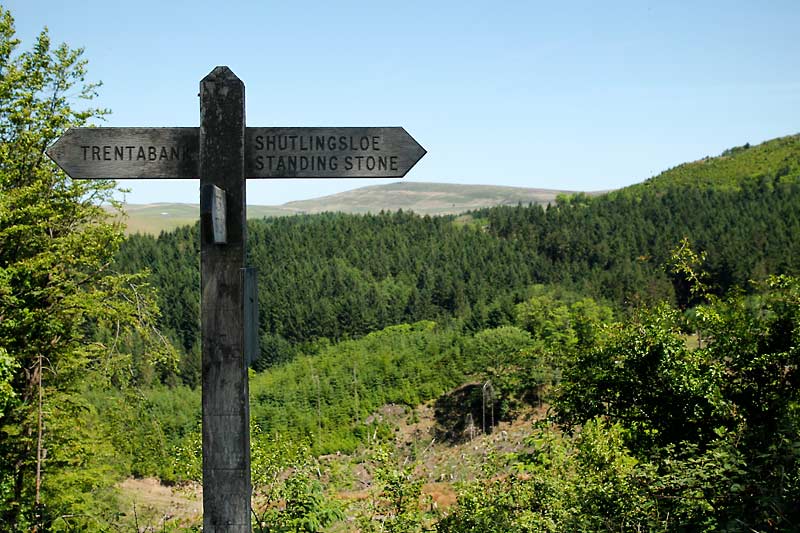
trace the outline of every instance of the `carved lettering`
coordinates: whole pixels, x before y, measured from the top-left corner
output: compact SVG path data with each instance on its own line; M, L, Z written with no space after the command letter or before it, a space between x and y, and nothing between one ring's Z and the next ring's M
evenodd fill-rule
M350 173L355 177L360 177L401 175L406 162L405 152L414 147L404 145L403 134L396 133L394 128L256 128L248 136L250 145L246 147L249 169L253 173L252 177L333 177Z
M120 145L104 145L100 146L84 145L80 146L83 160L102 161L140 161L144 160L157 161L175 161L186 160L191 156L188 147L172 146L142 146Z
M255 151L280 152L293 152L297 151L308 152L341 151L360 152L381 150L381 136L377 135L369 136L339 136L311 135L307 136L291 135L258 135L253 138L253 147Z
M376 170L381 171L391 170L392 171L398 171L399 163L398 156L364 156L360 155L352 156L347 155L344 159L344 166L345 170L354 170L361 171L363 170L372 171Z
M255 169L260 171L265 169L269 172L280 172L285 171L289 172L298 171L334 171L338 170L339 160L338 156L333 155L329 156L323 155L308 156L304 155L298 156L287 156L257 155L254 160Z

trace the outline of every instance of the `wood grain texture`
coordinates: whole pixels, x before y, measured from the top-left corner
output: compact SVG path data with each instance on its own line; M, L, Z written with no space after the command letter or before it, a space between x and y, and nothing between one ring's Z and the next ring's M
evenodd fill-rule
M258 128L254 127L246 129L246 177L252 178L402 178L427 152L401 127L280 127Z
M46 151L47 155L71 177L77 179L191 178L198 178L198 127L160 128L111 128L71 128Z
M257 273L257 269L252 267L242 269L244 289L244 304L245 308L244 313L245 357L245 362L248 367L260 356L259 341L259 335Z
M245 216L244 141L245 120L244 84L226 67L217 67L200 82L201 124L199 138L199 168L201 191L219 189L225 192L226 244L215 243L212 208L201 211L201 292L203 479L204 531L250 531L250 497L251 493L248 376L245 355L243 284L246 238Z

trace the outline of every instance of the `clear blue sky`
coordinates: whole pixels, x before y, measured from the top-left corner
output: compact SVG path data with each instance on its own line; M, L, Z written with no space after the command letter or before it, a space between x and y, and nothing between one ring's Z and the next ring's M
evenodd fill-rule
M18 35L27 43L46 25L55 41L85 48L91 80L103 80L99 104L113 110L106 126L198 126L198 84L215 65L228 65L246 83L248 124L252 126L403 126L429 151L405 180L583 190L610 189L641 181L679 163L721 153L725 148L800 132L800 6L796 0L744 1L517 2L423 1L284 1L13 0L3 3L15 16ZM369 180L265 180L248 182L248 203L277 204L377 183ZM129 203L198 202L198 182L130 181Z

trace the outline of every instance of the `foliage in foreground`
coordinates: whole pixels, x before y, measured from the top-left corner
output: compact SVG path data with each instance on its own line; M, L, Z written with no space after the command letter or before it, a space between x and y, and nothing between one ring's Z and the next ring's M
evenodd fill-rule
M680 329L686 325L682 315L666 305L642 312L636 321L620 327L611 340L600 347L582 352L565 372L561 394L554 406L555 418L568 433L551 426L537 429L530 441L534 451L511 459L515 473L464 487L455 511L438 525L441 531L611 531L634 530L661 531L782 531L800 528L800 374L800 281L775 277L762 292L750 297L735 295L700 307L693 328L701 327L706 338L713 339L703 348L689 350Z
M0 529L6 531L89 527L91 514L113 507L112 485L116 477L114 454L97 413L78 392L86 381L121 384L128 381L130 353L123 348L133 337L139 339L146 360L171 353L167 345L147 340L160 338L151 325L159 312L143 279L136 274L120 275L111 269L112 260L123 239L120 225L112 223L100 204L112 202L114 183L105 181L71 181L44 156L44 149L69 126L80 126L106 113L102 109L73 107L74 103L93 99L97 85L85 82L86 70L82 52L64 45L52 47L47 30L39 34L30 50L19 51L11 14L0 6Z
M781 531L797 529L800 523L797 503L800 499L800 398L797 369L800 362L800 281L778 276L750 295L734 294L725 299L713 299L687 314L665 304L641 311L629 324L615 326L560 360L567 364L550 419L537 424L527 442L528 451L507 457L505 465L487 469L485 477L461 486L457 504L443 517L423 512L419 481L408 464L400 466L378 451L373 499L349 513L363 531L418 531L434 529L445 532L676 531ZM700 349L687 347L686 332L701 330L706 342ZM487 339L479 333L472 341L485 348ZM534 303L519 307L524 317ZM504 336L493 339L501 347Z

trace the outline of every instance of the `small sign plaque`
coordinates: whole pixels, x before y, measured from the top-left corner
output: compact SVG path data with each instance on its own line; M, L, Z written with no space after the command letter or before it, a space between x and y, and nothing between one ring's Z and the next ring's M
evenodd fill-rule
M223 244L227 243L226 211L226 194L224 190L211 183L202 187L201 192L201 220L206 218L210 219L212 229L211 236L212 234L214 244Z

